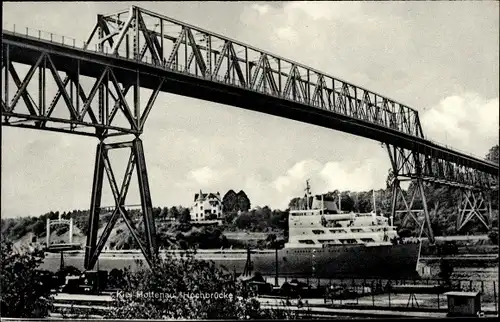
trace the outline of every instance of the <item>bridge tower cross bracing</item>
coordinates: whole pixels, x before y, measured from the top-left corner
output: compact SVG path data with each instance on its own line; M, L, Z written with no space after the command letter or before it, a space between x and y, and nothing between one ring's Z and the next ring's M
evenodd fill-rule
M404 226L411 218L419 227L423 228L430 242L434 243L434 234L431 224L431 214L429 210L425 189L427 185L444 185L459 191L461 200L457 207L456 232L460 232L472 218L476 217L485 228L490 230L492 221L491 193L495 180L494 176L462 166L452 161L441 160L414 150L410 150L386 144L386 148L392 165L390 183L392 190L391 215L394 219L396 214L401 215L401 225ZM413 184L412 191L407 193L402 190L400 184L405 181ZM423 208L414 209L414 204L419 197ZM403 201L404 209L398 211L398 197ZM439 209L439 203L434 208L435 216ZM423 214L423 220L419 220L419 214ZM421 127L418 132L423 136Z

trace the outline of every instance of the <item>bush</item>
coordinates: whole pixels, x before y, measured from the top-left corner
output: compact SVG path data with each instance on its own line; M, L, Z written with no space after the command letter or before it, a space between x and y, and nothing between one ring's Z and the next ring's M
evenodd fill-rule
M110 272L108 277L108 281L107 286L110 288L120 288L125 286L124 272L122 270L114 268Z
M56 233L57 236L60 236L64 234L69 231L69 226L67 225L61 225L61 226L57 228Z
M489 232L488 236L490 240L491 240L493 244L498 245L498 229L493 229Z
M20 254L13 252L12 244L2 239L1 244L1 256L2 260L1 265L1 288L2 292L1 301L1 317L26 318L40 318L48 316L48 311L51 306L52 300L50 296L50 284L45 282L46 280L41 272L35 269L42 263L44 255L42 251Z
M439 251L440 255L445 256L456 255L458 252L458 247L455 241L445 241L445 243L441 245L439 245Z
M452 281L450 279L454 270L452 265L447 261L443 259L441 259L440 264L440 271L438 275L446 284L448 284Z
M182 258L172 258L158 259L152 269L139 267L135 272L125 269L123 276L124 281L122 290L116 293L113 307L107 314L106 318L119 319L222 319L293 318L294 314L285 311L280 313L270 310L261 309L258 301L250 295L246 296L241 282L236 280L227 272L219 269L211 262L195 260L192 254ZM137 296L141 294L148 296Z

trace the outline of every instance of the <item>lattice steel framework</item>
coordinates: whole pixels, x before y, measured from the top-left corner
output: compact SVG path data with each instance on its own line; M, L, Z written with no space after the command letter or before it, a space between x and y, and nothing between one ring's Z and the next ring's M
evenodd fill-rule
M470 220L475 217L487 228L490 229L492 222L491 196L486 190L477 190L461 189L461 199L458 208L458 213L456 229L457 231L461 231Z
M148 116L160 91L168 92L236 106L331 128L383 142L387 144L395 176L394 185L395 192L399 187L399 181L405 178L416 180L421 187L424 182L434 181L460 187L466 191L488 189L491 177L498 176L498 166L425 140L417 111L386 97L292 61L188 24L133 6L129 10L110 15L98 15L96 24L90 36L82 46L77 46L74 40L54 42L51 33L50 41L39 32L26 31L26 35L4 31L2 50L3 85L2 90L2 125L30 128L93 136L100 139L97 151L86 259L86 268L91 269L97 258L117 216L122 215L127 222L127 214L113 177L106 151L116 146L105 141L114 136L135 135L135 141L121 142L132 150L129 169L138 166L144 220L147 225L145 242L139 245L150 263L156 250L154 239L154 227L142 145L138 138L143 131ZM98 215L104 168L114 192L116 209L101 239L97 242L97 229L95 225ZM140 102L140 88L153 91L143 109ZM22 80L16 67L21 63L30 68ZM58 90L53 94L47 84L50 79ZM67 117L55 117L56 111L66 111ZM90 90L85 90L82 84L91 82ZM9 95L13 87L16 94ZM126 193L128 183L122 187Z
M96 159L89 220L89 225L86 248L85 259L85 268L90 269L94 266L117 220L122 217L125 223L131 232L133 237L144 255L149 265L151 265L157 253L156 240L156 232L153 215L152 205L142 142L138 137L131 142L109 143L100 142L97 148L96 155ZM134 168L136 168L140 194L145 231L145 246L142 242L134 222L125 207L124 203L128 191ZM112 191L115 203L114 210L98 241L97 236L99 216L101 208L101 201L104 171L105 171ZM108 155L109 150L116 149L127 149L131 149L123 181L119 189L112 167L110 159Z
M116 74L121 72L120 68L103 64L98 67L93 78L85 77L85 83L93 82L91 89L86 93L82 85L84 77L80 71L85 62L79 59L74 59L62 62L61 58L48 51L41 49L35 51L34 63L29 64L30 68L22 81L16 69L16 56L23 48L19 46L6 44L3 48L3 54L2 67L4 71L4 82L2 106L2 124L7 125L92 136L102 139L113 136L130 134L137 135L142 133L146 120L164 81L162 78L158 79L156 88L151 95L146 106L142 111L139 102L140 76L137 72L137 78L126 81L118 81ZM59 118L52 115L58 110L64 109L70 116L63 118ZM117 114L124 116L125 124L115 124ZM56 93L46 85L49 80L53 81L57 87ZM12 84L16 86L16 91L13 97L9 97L9 88ZM133 102L129 103L125 96L132 90L134 96ZM30 83L38 83L38 88L29 88ZM22 107L26 108L27 112L19 111ZM33 80L37 73L38 81ZM20 106L20 101L24 102L24 106ZM36 103L33 97L38 98Z
M97 49L103 52L203 78L221 82L324 109L347 116L377 124L414 136L423 137L422 130L417 111L388 98L336 78L327 75L311 68L225 37L152 12L141 8L132 7L128 10L111 15L100 15L89 42Z
M494 175L463 166L453 162L436 158L431 155L427 155L386 144L386 148L388 152L392 167L392 216L399 212L405 214L402 222L403 226L410 217L419 225L423 225L427 228L425 231L430 241L434 243L434 238L424 188L425 183L437 183L461 190L461 201L457 209L458 213L457 220L457 231L461 230L475 215L486 228L491 228L491 202L489 193L496 181ZM402 181L411 181L415 183L416 189L414 188L410 201L399 186ZM421 199L423 209L414 209L413 206L417 196ZM397 203L398 197L402 198L405 210L397 210ZM424 224L420 222L414 214L424 212Z

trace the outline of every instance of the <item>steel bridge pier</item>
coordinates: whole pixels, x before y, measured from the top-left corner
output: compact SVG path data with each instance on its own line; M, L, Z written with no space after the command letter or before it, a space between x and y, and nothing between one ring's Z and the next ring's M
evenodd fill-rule
M391 188L392 192L391 213L392 218L396 218L396 214L400 215L402 228L407 224L408 220L412 219L426 235L431 243L435 242L434 234L431 224L431 214L428 208L428 201L426 195L426 184L439 184L460 190L461 200L457 208L456 232L460 232L472 218L477 217L480 223L489 230L492 222L491 198L490 193L493 184L492 177L479 172L472 171L464 167L459 167L451 162L435 159L431 156L422 154L417 151L407 150L403 148L386 144L386 148L388 152L392 167L391 172L392 177ZM413 186L409 188L406 194L399 185L404 181L411 182ZM403 202L404 209L398 211L398 201L400 197ZM421 200L421 208L415 209L415 200ZM433 210L435 216L438 211L439 204L437 203ZM419 214L423 214L423 220L419 220Z
M118 218L122 217L125 223L129 229L135 241L144 255L147 262L151 266L157 254L156 235L151 198L142 142L138 136L134 141L114 143L105 143L102 140L97 147L92 191L90 212L88 224L87 242L85 253L85 270L91 270L94 266ZM125 208L124 203L129 187L134 168L136 169L139 187L144 224L145 246L141 240L135 224ZM109 220L98 241L97 236L99 217L101 202L104 172L106 173L113 195L115 204L115 208ZM110 160L108 155L108 151L114 149L130 149L130 153L123 181L119 190L112 168Z

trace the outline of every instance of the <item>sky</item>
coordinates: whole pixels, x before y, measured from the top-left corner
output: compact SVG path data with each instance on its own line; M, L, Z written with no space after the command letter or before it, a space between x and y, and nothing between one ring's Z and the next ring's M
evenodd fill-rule
M483 158L493 145L498 144L499 113L499 3L494 1L472 2L326 2L141 2L139 6L229 37L304 64L396 100L418 110L426 137ZM310 178L313 194L337 189L355 191L385 188L385 181L390 164L386 150L377 142L332 130L242 109L169 94L161 92L147 122L143 140L153 206L191 205L195 193L199 190L226 193L229 189L245 191L254 206L267 206L284 209L291 198L302 195L306 179ZM52 210L89 209L97 139L2 126L1 217L36 216ZM108 14L125 9L133 3L121 2L47 2L43 3L3 2L3 29L11 29L15 23L17 30L27 27L85 40L93 29L97 14ZM137 182L134 178L125 204L138 204ZM119 172L126 157L121 150L113 156ZM102 205L113 205L110 191L106 185Z

